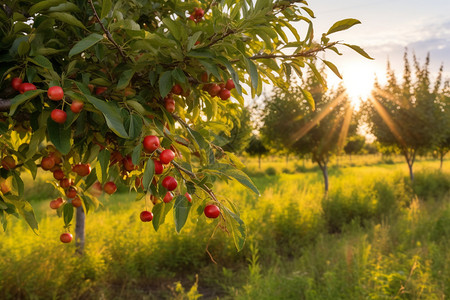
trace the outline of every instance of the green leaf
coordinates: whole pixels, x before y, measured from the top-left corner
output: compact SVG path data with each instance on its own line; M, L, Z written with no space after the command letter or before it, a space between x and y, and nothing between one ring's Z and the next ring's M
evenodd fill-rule
M107 179L109 167L110 158L111 154L107 149L104 149L100 151L98 155L98 160L100 167L101 173L101 177L97 175L98 178L101 183L104 183Z
M199 37L200 37L203 32L202 31L198 31L193 34L193 35L188 38L187 51L190 51L197 41Z
M138 165L139 163L140 158L142 150L142 144L139 143L133 150L131 155L132 161L134 165Z
M226 175L235 179L243 185L247 187L252 190L252 191L258 195L260 195L259 191L250 178L242 171L232 167L228 167L230 168L225 169L223 173Z
M16 172L14 172L13 175L12 182L13 190L17 191L19 196L22 196L24 192L24 183L21 178L19 174Z
M180 195L175 198L174 203L174 219L176 231L179 233L186 223L189 212L192 205L187 199L184 195Z
M38 55L33 58L34 59L28 59L31 61L37 65L38 65L44 68L51 70L53 70L53 66L51 62L45 57L41 55Z
M73 48L69 51L69 57L71 57L91 47L103 39L102 35L95 33L90 34L90 35L76 43Z
M69 203L66 203L63 208L64 222L67 227L73 219L74 209L73 205Z
M252 87L256 93L257 89L258 91L258 85L259 77L256 65L250 59L246 58L245 60L247 65L247 69L249 73L251 79Z
M161 96L162 97L164 97L168 95L168 94L171 90L173 86L172 72L171 71L167 71L163 73L162 73L159 79L159 88Z
M28 100L33 98L45 92L44 90L32 90L16 96L12 99L11 100L10 112L9 115L12 116L15 112L18 107L18 106L22 104Z
M301 90L301 91L303 95L308 102L310 106L313 109L311 110L315 110L315 101L312 95L308 90L302 89Z
M58 20L66 23L70 25L72 25L85 29L85 27L77 18L72 15L68 13L60 12L52 12L47 15Z
M71 148L71 129L70 127L66 129L65 128L64 124L59 124L55 122L50 118L48 118L47 125L48 132L50 140L54 145L58 151L65 155L68 154Z
M340 73L339 72L339 71L335 65L329 61L323 60L323 61L327 67L331 69L337 77L338 76L341 80L342 78L342 77Z
M375 58L370 57L370 55L365 52L362 48L356 45L345 44L344 42L343 46L344 45L351 48L352 49L364 57L368 58L369 59L373 60Z
M145 165L144 169L143 180L143 184L144 190L149 190L151 185L152 181L154 175L155 167L154 163L152 159L148 159Z
M102 0L102 7L101 14L100 18L102 19L106 17L108 15L111 10L112 6L112 1L110 0Z
M124 138L128 138L128 135L124 127L123 120L118 107L114 103L110 102L106 102L89 95L84 94L85 98L97 109L102 112L106 120L108 127L115 133L120 137Z
M68 2L64 3L62 3L56 6L54 6L48 9L49 12L80 12L80 8L76 5L72 3Z
M181 40L181 31L179 27L174 21L169 18L164 18L162 21L165 26L169 29L170 33L174 36L176 40Z
M67 1L64 0L48 0L44 1L40 1L32 6L30 8L28 12L30 16L32 16L38 12L45 10L53 6L54 6L58 5Z
M346 30L357 24L361 24L361 22L359 20L351 18L347 18L349 19L344 19L336 22L333 26L331 26L326 35L328 35L339 31Z
M19 213L25 220L33 231L37 234L38 227L38 223L35 216L34 211L30 203L26 201L21 200L21 201L16 202L15 205Z
M37 153L39 146L43 140L44 140L46 131L46 127L44 126L45 127L41 127L32 134L27 153L26 154L26 160L30 159Z
M173 206L173 202L168 203L164 203L162 202L155 205L152 210L153 215L153 219L152 221L155 231L157 231L161 225L165 223L165 218L170 210L171 210Z
M245 243L246 235L246 228L245 224L238 215L232 212L229 209L225 208L222 210L226 217L227 224L231 229L235 245L238 251L242 250Z
M225 66L227 66L226 67L230 73L233 81L235 85L236 90L240 96L241 94L242 96L242 88L239 82L239 77L237 73L232 66L228 60L224 57L220 56L221 57L217 57L217 60Z
M124 89L129 83L135 73L135 71L133 70L125 70L121 75L118 82L117 87L118 90Z

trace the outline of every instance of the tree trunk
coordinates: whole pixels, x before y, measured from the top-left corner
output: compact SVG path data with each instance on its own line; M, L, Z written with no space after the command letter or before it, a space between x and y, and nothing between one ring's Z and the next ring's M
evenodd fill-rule
M440 152L440 170L442 170L444 157L444 153L442 152Z
M414 180L413 167L413 162L408 162L409 173L411 182L415 181Z
M286 166L288 166L289 157L289 153L286 153Z
M323 174L324 182L324 188L325 194L327 194L329 187L328 175L327 162L322 162L324 163L318 163L320 168L321 168Z
M77 253L82 254L83 254L84 250L85 240L85 214L82 206L78 207L77 206L76 215L76 222L75 235L76 249Z
M258 155L258 161L259 169L261 169L261 155Z

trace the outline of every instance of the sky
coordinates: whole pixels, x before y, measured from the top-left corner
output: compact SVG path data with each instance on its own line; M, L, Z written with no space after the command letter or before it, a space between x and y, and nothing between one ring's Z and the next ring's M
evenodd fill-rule
M406 46L409 54L410 62L412 62L412 56L414 52L420 63L424 63L427 53L430 53L430 68L432 75L436 74L441 64L444 64L444 77L450 79L450 0L432 0L428 1L410 0L381 0L377 1L355 0L343 0L339 1L331 0L310 0L308 5L314 12L316 17L313 21L316 40L320 39L322 33L327 31L336 21L347 18L355 18L362 22L346 31L335 33L330 36L333 41L337 40L360 46L373 57L373 61L364 58L352 50L341 48L344 55L340 56L330 52L324 57L336 64L344 78L344 82L351 97L365 97L373 85L374 73L380 82L384 82L388 58L393 69L401 76L403 68L403 57ZM334 85L341 80L331 73L328 77L329 84Z

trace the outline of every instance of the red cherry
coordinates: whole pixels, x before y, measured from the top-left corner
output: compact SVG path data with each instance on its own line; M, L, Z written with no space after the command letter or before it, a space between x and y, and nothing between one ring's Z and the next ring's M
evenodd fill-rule
M104 186L104 191L108 194L110 195L116 192L117 188L116 184L114 182L110 181L108 182L106 182Z
M216 84L212 84L209 89L208 91L211 97L214 97L218 95L221 90L221 88Z
M58 169L59 170L55 170L53 173L53 177L57 180L62 180L65 176L64 172L62 170Z
M196 22L195 17L192 15L190 15L189 18L190 19L195 22Z
M96 87L95 90L95 94L98 95L103 94L107 89L107 87L99 86L100 87Z
M66 112L60 109L54 109L51 113L51 119L55 122L61 124L65 123L67 116Z
M153 216L152 212L146 211L147 210L140 212L140 218L142 222L148 222L152 221L153 217Z
M73 100L71 105L70 108L73 113L80 113L84 107L84 102L76 100Z
M75 198L77 194L77 191L75 187L71 186L66 190L66 192L65 193L68 198Z
M175 153L171 150L169 149L167 149L162 151L159 157L161 163L165 164L169 164L174 158L175 157Z
M12 88L17 91L19 91L19 88L22 83L22 79L18 77L16 77L12 79L11 84Z
M177 182L175 178L171 176L168 176L164 178L162 182L162 186L165 188L169 191L173 191L177 186Z
M91 166L88 164L83 164L79 163L79 164L72 166L72 171L78 174L79 176L83 177L89 175L91 171Z
M10 170L16 167L16 162L14 158L12 156L8 155L3 158L1 163L3 168L7 170Z
M159 161L155 160L153 160L155 167L155 174L159 174L158 175L163 173L164 168L163 164Z
M200 41L196 41L194 45L199 45L200 43Z
M50 203L50 207L53 209L58 209L63 203L63 199L60 197L55 200L52 200Z
M222 89L220 92L220 97L222 100L226 100L230 98L231 94L229 90L227 89Z
M168 97L164 98L164 103L165 107L168 112L173 113L175 110L175 102L173 98L171 97Z
M232 79L228 79L225 85L225 87L226 89L231 91L231 90L235 88L235 85Z
M154 135L147 135L149 136L145 136L143 142L143 146L146 152L151 153L155 151L160 145L160 142L158 137Z
M23 83L21 84L20 84L18 89L21 94L25 93L26 92L31 90L35 90L37 89L35 85L31 83Z
M131 171L136 169L137 168L132 162L132 160L131 156L127 155L129 156L126 157L122 160L124 169L127 171Z
M49 88L47 94L48 98L54 101L58 101L63 99L64 95L64 93L63 89L59 86L53 86Z
M206 83L207 81L208 83L209 78L207 77L209 77L207 72L203 72L205 73L202 73L201 77L201 81Z
M173 198L173 194L171 192L167 192L163 199L164 204L165 203L167 203L171 202L171 201Z
M181 85L177 84L175 84L172 88L171 92L176 95L181 95L183 93L183 89L182 89Z
M74 198L71 202L74 207L80 207L82 205L82 201L78 196Z
M71 242L73 238L72 234L68 233L65 233L61 234L60 238L61 242L65 243L69 243Z
M65 189L69 187L73 184L72 180L67 178L62 178L64 179L60 180L60 186Z
M204 213L206 217L211 218L217 218L220 214L220 210L218 206L211 204L212 205L207 205L204 210Z
M41 166L43 170L51 170L55 165L55 159L53 157L49 156L44 158L43 158L41 162Z
M110 159L110 166L111 166L117 163L118 162L123 160L123 157L121 153L117 151L115 151L111 154Z
M186 192L184 196L186 197L189 202L192 202L192 198L190 194L187 192Z

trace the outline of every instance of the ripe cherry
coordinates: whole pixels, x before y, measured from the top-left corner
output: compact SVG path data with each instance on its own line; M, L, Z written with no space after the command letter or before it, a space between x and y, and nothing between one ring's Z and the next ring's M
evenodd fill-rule
M146 152L151 153L155 151L160 145L160 142L158 137L154 135L147 135L149 136L145 136L143 142L143 146Z
M118 162L123 160L123 156L122 155L119 151L116 151L112 152L112 153L110 157L110 166L111 166L117 163Z
M211 218L217 218L220 214L220 210L218 206L211 204L212 205L207 205L204 210L204 213L206 217Z
M104 93L107 89L107 87L100 86L95 88L95 93L96 95L100 95Z
M3 158L1 163L3 168L7 170L10 170L16 167L16 162L14 158L12 156L8 155Z
M175 178L171 176L168 176L164 178L162 182L162 186L168 190L168 191L172 191L176 189L177 185L177 182Z
M116 184L114 182L110 181L108 182L106 182L103 189L104 189L105 192L110 195L116 192L117 188Z
M91 166L88 164L82 164L80 163L73 166L72 167L72 171L76 173L80 176L83 177L89 175L91 171Z
M164 204L165 203L167 203L171 202L171 201L173 198L173 194L171 192L167 192L163 199Z
M183 90L180 84L175 84L172 88L171 92L176 95L181 95L183 92Z
M65 233L61 234L60 238L61 242L65 243L69 243L71 242L73 238L72 234L68 233Z
M231 91L231 90L235 88L235 85L232 79L228 79L225 85L225 87L226 89Z
M54 109L51 113L51 119L57 123L62 124L66 121L67 117L67 116L66 112L60 109Z
M187 192L186 192L184 196L186 197L189 202L192 202L192 198L190 194Z
M73 113L80 113L84 107L84 102L76 100L73 100L71 105L70 108Z
M82 201L77 195L74 199L73 198L71 202L73 206L74 207L80 207L82 205Z
M205 83L208 82L209 78L208 74L209 73L205 72L203 73L202 73L201 77L201 81Z
M140 218L142 222L148 222L152 221L153 217L153 216L152 212L145 210L140 213Z
M28 91L35 90L37 89L35 85L31 83L23 83L19 85L19 92L22 94Z
M65 189L69 187L73 184L72 180L67 178L62 178L64 179L60 180L60 186Z
M52 169L55 165L55 159L53 157L49 156L48 157L44 157L41 161L41 166L43 170L48 170Z
M124 167L126 171L131 171L137 168L132 162L132 160L131 156L127 155L129 156L125 157L122 161L123 163L123 167Z
M58 209L63 203L63 199L60 197L55 200L52 200L50 203L50 208L54 209Z
M164 168L163 164L159 161L155 160L153 160L155 167L155 174L159 174L158 175L163 173Z
M64 92L62 88L59 86L53 86L49 88L47 94L48 98L54 101L58 101L62 100L64 96Z
M11 84L12 88L17 91L19 91L19 88L22 83L22 79L18 77L16 77L12 79Z
M164 98L164 104L165 108L168 112L173 113L175 110L175 102L173 98L171 97L168 97Z
M227 89L223 89L221 90L219 95L222 100L226 100L230 98L231 94L229 90Z
M53 177L57 180L62 180L65 176L64 172L60 169L56 170L53 173Z
M171 150L170 149L166 149L162 151L159 157L161 163L165 164L169 164L175 157L175 153Z
M216 84L212 84L209 88L208 93L209 91L210 96L213 97L217 96L221 90L221 88Z
M71 186L65 191L66 196L69 198L75 198L77 194L77 191L75 187Z

